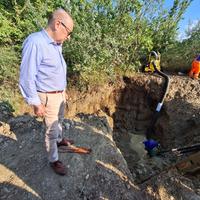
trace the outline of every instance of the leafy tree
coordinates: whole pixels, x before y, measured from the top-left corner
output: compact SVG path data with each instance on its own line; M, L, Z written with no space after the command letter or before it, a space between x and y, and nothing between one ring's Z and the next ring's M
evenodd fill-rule
M12 45L17 52L21 51L21 45L25 37L30 33L38 30L46 25L48 14L57 8L61 7L71 12L73 18L75 23L74 33L70 42L64 44L64 55L67 61L69 68L69 72L78 74L85 83L90 83L92 78L95 83L102 78L102 80L106 77L113 78L116 72L120 71L124 73L131 70L137 70L141 65L140 60L143 55L147 55L150 50L156 50L163 52L169 48L171 44L175 43L175 39L178 23L182 15L192 0L174 0L173 6L168 10L164 8L164 0L134 0L77 0L10 0L12 1L1 0L0 5L0 46L4 47Z
M187 38L182 41L177 41L167 49L167 50L163 55L163 65L166 70L173 71L181 71L186 72L190 69L193 59L199 54L200 50L199 42L200 40L200 21L198 21L198 23L191 29L188 28L187 32L186 30L187 36Z

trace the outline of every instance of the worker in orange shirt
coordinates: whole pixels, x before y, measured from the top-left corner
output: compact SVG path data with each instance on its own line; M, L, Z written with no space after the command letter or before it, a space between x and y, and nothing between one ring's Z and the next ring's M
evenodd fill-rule
M200 73L200 55L198 55L194 60L192 63L192 65L191 69L189 73L189 75L191 78L198 79L198 77Z

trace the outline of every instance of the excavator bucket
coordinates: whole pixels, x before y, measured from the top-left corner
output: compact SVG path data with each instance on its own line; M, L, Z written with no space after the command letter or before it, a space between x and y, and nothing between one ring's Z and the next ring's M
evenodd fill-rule
M200 173L200 151L198 152L193 154L189 156L188 157L177 164L176 163L176 168L184 174L189 173L189 174L193 174Z

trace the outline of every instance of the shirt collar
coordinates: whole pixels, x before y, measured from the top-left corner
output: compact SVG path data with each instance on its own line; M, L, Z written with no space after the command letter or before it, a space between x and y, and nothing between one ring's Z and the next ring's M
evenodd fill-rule
M46 40L49 44L57 44L49 35L45 29L41 29L43 30L41 31Z

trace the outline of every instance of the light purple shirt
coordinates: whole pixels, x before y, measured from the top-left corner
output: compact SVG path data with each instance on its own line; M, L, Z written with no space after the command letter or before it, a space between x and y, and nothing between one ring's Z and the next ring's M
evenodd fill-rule
M67 67L64 59L62 53L62 46L55 43L53 39L49 36L47 32L43 29L43 30L39 32L33 33L26 38L23 44L22 59L20 69L20 75L19 86L22 94L25 99L29 105L37 105L41 104L40 100L38 96L37 91L47 92L51 91L55 91L64 90L66 86L66 81Z

